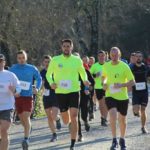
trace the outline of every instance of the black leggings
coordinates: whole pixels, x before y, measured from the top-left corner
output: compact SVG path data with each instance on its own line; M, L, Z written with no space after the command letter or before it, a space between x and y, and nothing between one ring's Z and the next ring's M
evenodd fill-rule
M84 122L87 122L88 113L89 111L89 106L88 108L90 100L90 95L85 95L85 93L81 91L80 94L81 97L80 98L79 112L78 117L78 123L79 129L78 134L81 135L82 135L81 130L81 123L80 119L81 117Z

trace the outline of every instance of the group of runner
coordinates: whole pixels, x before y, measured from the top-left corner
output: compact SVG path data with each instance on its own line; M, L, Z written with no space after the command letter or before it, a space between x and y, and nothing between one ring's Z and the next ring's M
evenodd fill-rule
M86 56L80 57L80 53L73 53L73 42L69 38L61 41L62 54L52 58L48 55L44 55L42 63L43 68L40 73L35 66L27 63L27 53L23 50L17 52L17 64L14 65L7 70L5 68L6 60L4 55L0 53L0 139L1 137L0 145L0 149L7 150L9 145L8 131L12 121L13 111L14 107L24 129L24 137L22 143L23 150L28 150L32 128L30 117L33 110L33 94L36 95L41 89L43 94L43 104L48 120L48 124L52 134L50 141L51 142L57 141L57 133L56 129L61 129L60 115L64 124L68 125L71 136L70 150L75 150L75 141L83 141L83 138L81 126L81 119L83 120L86 132L90 131L90 126L89 122L94 118L94 108L97 99L99 105L101 126L107 127L109 123L110 125L112 133L112 144L110 148L112 150L116 150L120 144L120 150L126 150L127 148L125 143L126 125L126 118L128 110L128 106L129 100L128 93L132 91L133 114L138 117L141 117L141 130L143 134L148 133L146 126L147 115L146 114L146 109L148 102L148 90L147 81L150 76L150 70L148 66L144 64L142 52L138 51L131 54L129 65L121 57L121 50L117 47L112 47L109 54L102 50L98 52L97 57L98 61L95 63L95 58ZM118 141L116 131L116 127L117 119L119 123L120 133L119 144Z

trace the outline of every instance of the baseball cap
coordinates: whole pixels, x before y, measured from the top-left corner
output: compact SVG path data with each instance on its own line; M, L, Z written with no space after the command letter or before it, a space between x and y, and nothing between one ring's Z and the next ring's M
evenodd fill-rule
M0 54L0 60L5 60L5 56L2 54Z

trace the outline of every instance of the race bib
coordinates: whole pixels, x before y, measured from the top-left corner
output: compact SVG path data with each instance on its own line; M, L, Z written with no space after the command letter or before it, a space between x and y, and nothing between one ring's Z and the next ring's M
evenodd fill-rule
M44 89L44 91L43 95L45 96L49 96L50 94L50 90L48 89Z
M121 88L114 88L114 84L110 85L109 89L110 87L110 93L113 94L120 92L121 92Z
M6 82L8 83L0 82L0 92L5 93L5 92L9 92L9 87L10 83Z
M136 90L145 90L146 88L146 83L144 82L140 82L135 84Z
M30 84L32 83L24 81L20 81L20 86L22 90L29 90L30 88Z
M71 89L71 87L72 85L70 80L64 80L60 81L60 85L59 83L60 88L67 89Z

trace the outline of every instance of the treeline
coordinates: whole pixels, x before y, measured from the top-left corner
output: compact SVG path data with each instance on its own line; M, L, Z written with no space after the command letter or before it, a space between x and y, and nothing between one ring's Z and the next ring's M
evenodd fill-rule
M21 49L25 49L29 54L29 61L38 65L40 61L43 54L47 54L54 55L59 53L60 49L59 44L62 38L69 38L73 39L75 46L75 51L78 51L82 54L92 55L96 55L97 50L101 49L108 50L113 46L117 46L121 48L125 57L129 56L130 52L134 51L139 50L143 51L146 56L150 51L150 5L149 0L79 0L11 0L0 0L0 52L4 53L7 57L9 63L15 63L15 58L14 56L15 52Z

